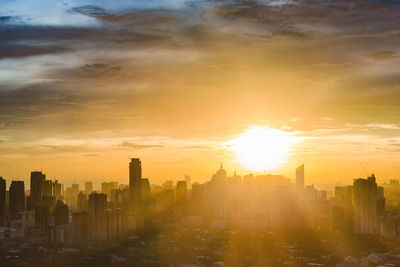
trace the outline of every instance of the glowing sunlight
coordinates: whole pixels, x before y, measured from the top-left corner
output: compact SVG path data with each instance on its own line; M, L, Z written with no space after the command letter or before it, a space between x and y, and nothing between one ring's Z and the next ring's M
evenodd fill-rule
M275 169L285 162L288 155L293 144L296 144L296 139L292 133L276 129L270 128L267 126L251 126L246 131L235 138L222 144L227 148L234 152L239 163L243 165L246 168L253 171L262 171Z

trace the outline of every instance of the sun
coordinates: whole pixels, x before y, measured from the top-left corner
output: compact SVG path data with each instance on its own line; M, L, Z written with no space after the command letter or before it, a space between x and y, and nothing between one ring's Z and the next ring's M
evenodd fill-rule
M227 142L223 143L224 146L234 152L239 163L243 165L247 169L254 171L263 171L276 169L284 163L285 163L290 151L292 145L296 143L296 139L293 135L293 133L271 128L267 126L250 126L247 130L235 138Z

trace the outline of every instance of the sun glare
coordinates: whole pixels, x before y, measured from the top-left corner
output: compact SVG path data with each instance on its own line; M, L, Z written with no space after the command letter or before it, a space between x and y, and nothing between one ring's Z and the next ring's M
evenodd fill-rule
M241 134L237 137L229 141L224 143L227 148L234 152L239 163L243 165L247 169L254 171L263 171L275 169L285 162L292 146L296 142L296 138L293 135L293 133L287 132L281 130L270 128L266 126L251 126L248 130Z

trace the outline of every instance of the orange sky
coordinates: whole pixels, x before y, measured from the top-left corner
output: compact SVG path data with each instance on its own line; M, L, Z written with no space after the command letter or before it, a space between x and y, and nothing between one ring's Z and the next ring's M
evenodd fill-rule
M200 2L190 5L184 2L150 1L148 6L111 6L100 0L95 7L72 2L62 7L47 3L50 12L33 11L19 6L20 0L9 4L13 14L1 14L0 32L4 37L0 42L0 57L0 175L9 180L18 178L28 180L30 171L42 169L49 177L67 181L112 180L127 184L129 157L142 157L144 176L158 184L166 179L179 180L189 173L194 181L207 181L222 161L230 176L236 170L242 175L248 172L222 144L236 137L253 125L266 126L292 133L299 141L292 148L286 164L272 171L293 178L295 166L306 163L306 183L326 184L349 183L355 178L366 175L361 165L370 173L375 172L378 182L400 177L400 96L398 67L400 63L399 38L400 9L392 4L361 1L351 6L343 2L320 5L302 0L277 6L264 2Z

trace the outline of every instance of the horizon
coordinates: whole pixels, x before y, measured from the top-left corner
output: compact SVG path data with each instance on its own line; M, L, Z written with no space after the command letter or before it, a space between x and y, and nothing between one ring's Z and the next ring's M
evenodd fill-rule
M46 171L41 169L42 170L33 170L30 172L40 172L46 175L46 180L57 181L62 184L64 188L71 187L72 184L79 184L80 187L85 185L85 182L92 182L94 190L101 190L101 184L107 182L117 182L119 187L120 185L129 186L129 176L125 179L112 178L99 180L93 179L66 179L49 176ZM355 177L348 182L333 182L329 184L319 184L309 180L307 176L307 166L306 166L304 186L311 186L321 190L326 190L329 192L333 192L337 186L341 186L352 185L355 179L364 179L376 174L374 173L366 173L366 170L364 176ZM295 168L293 171L294 174L292 178L279 173L275 173L268 171L259 171L243 173L239 173L235 170L227 170L227 176L228 177L235 177L235 174L243 180L244 177L248 175L254 175L254 178L266 176L280 176L289 180L290 184L295 185L296 181L295 172ZM217 168L207 177L202 179L198 179L187 173L182 175L180 178L172 179L157 180L155 182L149 177L143 174L143 178L149 179L151 185L161 186L165 182L171 181L175 184L180 181L185 181L185 177L189 176L192 184L196 183L203 184L210 182L212 175L218 170ZM19 178L11 179L0 176L10 185L12 181L23 181L25 185L25 190L29 192L30 182L30 177L23 179ZM400 180L395 178L389 179L383 179L378 176L376 181L378 185L388 184L392 180ZM226 170L222 165L224 163L220 162L220 168ZM302 164L296 167L303 166L306 164ZM143 167L143 160L142 165Z

